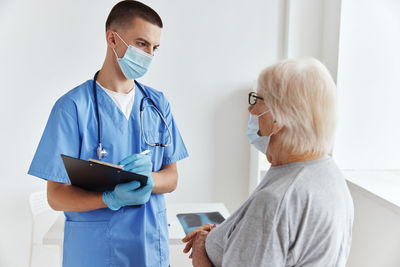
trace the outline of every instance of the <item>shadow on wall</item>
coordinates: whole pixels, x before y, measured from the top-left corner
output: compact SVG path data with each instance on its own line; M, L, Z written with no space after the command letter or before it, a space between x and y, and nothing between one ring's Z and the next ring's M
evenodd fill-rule
M213 127L214 131L214 152L210 154L214 155L213 174L213 180L212 195L214 200L218 202L224 202L230 211L235 210L248 196L249 170L249 145L247 137L247 124L249 118L247 96L251 89L251 83L247 85L237 86L232 86L233 89L231 94L225 96L215 110Z

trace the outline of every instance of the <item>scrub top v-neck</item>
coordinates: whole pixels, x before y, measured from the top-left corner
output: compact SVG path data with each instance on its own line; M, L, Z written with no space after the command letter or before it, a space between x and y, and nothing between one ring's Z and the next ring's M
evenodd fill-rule
M114 103L125 116L128 121L130 118L135 98L135 84L134 87L127 93L123 93L115 92L102 86L98 81L96 81L97 85L104 90Z

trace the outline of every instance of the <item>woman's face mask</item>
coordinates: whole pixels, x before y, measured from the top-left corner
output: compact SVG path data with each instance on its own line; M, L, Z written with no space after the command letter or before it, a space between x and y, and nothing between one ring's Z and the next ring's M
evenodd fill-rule
M258 118L270 111L266 111L259 115L256 115L250 114L250 118L248 123L248 127L247 134L250 144L251 144L258 150L264 154L266 155L269 144L271 135L267 136L258 136L259 128Z

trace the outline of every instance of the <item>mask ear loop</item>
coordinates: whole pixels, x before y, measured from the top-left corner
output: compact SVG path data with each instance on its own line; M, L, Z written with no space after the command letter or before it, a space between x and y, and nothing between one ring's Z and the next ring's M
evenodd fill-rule
M271 111L269 110L267 110L265 111L256 117L258 117L258 118ZM272 137L273 133L274 134L272 129L271 135L270 133L269 137ZM274 123L276 123L276 120L274 120Z
M258 118L262 116L268 112L270 112L270 110L266 110L266 111L262 113L259 115L257 115Z
M114 33L118 36L121 41L128 47L129 47L127 44L120 36L117 32L112 32ZM116 56L117 60L118 60L119 57L118 56L114 48L113 47L113 51Z
M118 61L118 56L114 48L112 49Z
M126 46L129 47L127 43L123 40L117 32L114 32Z
M262 116L268 112L270 112L270 110L268 110L266 111L256 117L261 117ZM275 120L272 122L276 123L278 121Z

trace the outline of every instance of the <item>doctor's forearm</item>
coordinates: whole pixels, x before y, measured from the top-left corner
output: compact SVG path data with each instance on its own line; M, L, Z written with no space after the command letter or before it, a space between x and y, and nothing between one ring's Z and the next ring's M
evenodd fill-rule
M107 208L106 204L102 201L102 193L97 192L93 192L87 191L77 187L66 184L49 181L47 183L47 191L48 203L54 210L72 212L81 212L93 210L101 208Z
M171 163L173 164L166 165L162 167L160 171L152 173L153 178L154 182L154 187L152 191L152 192L156 194L169 193L175 190L177 186L178 176L177 168L176 163Z

